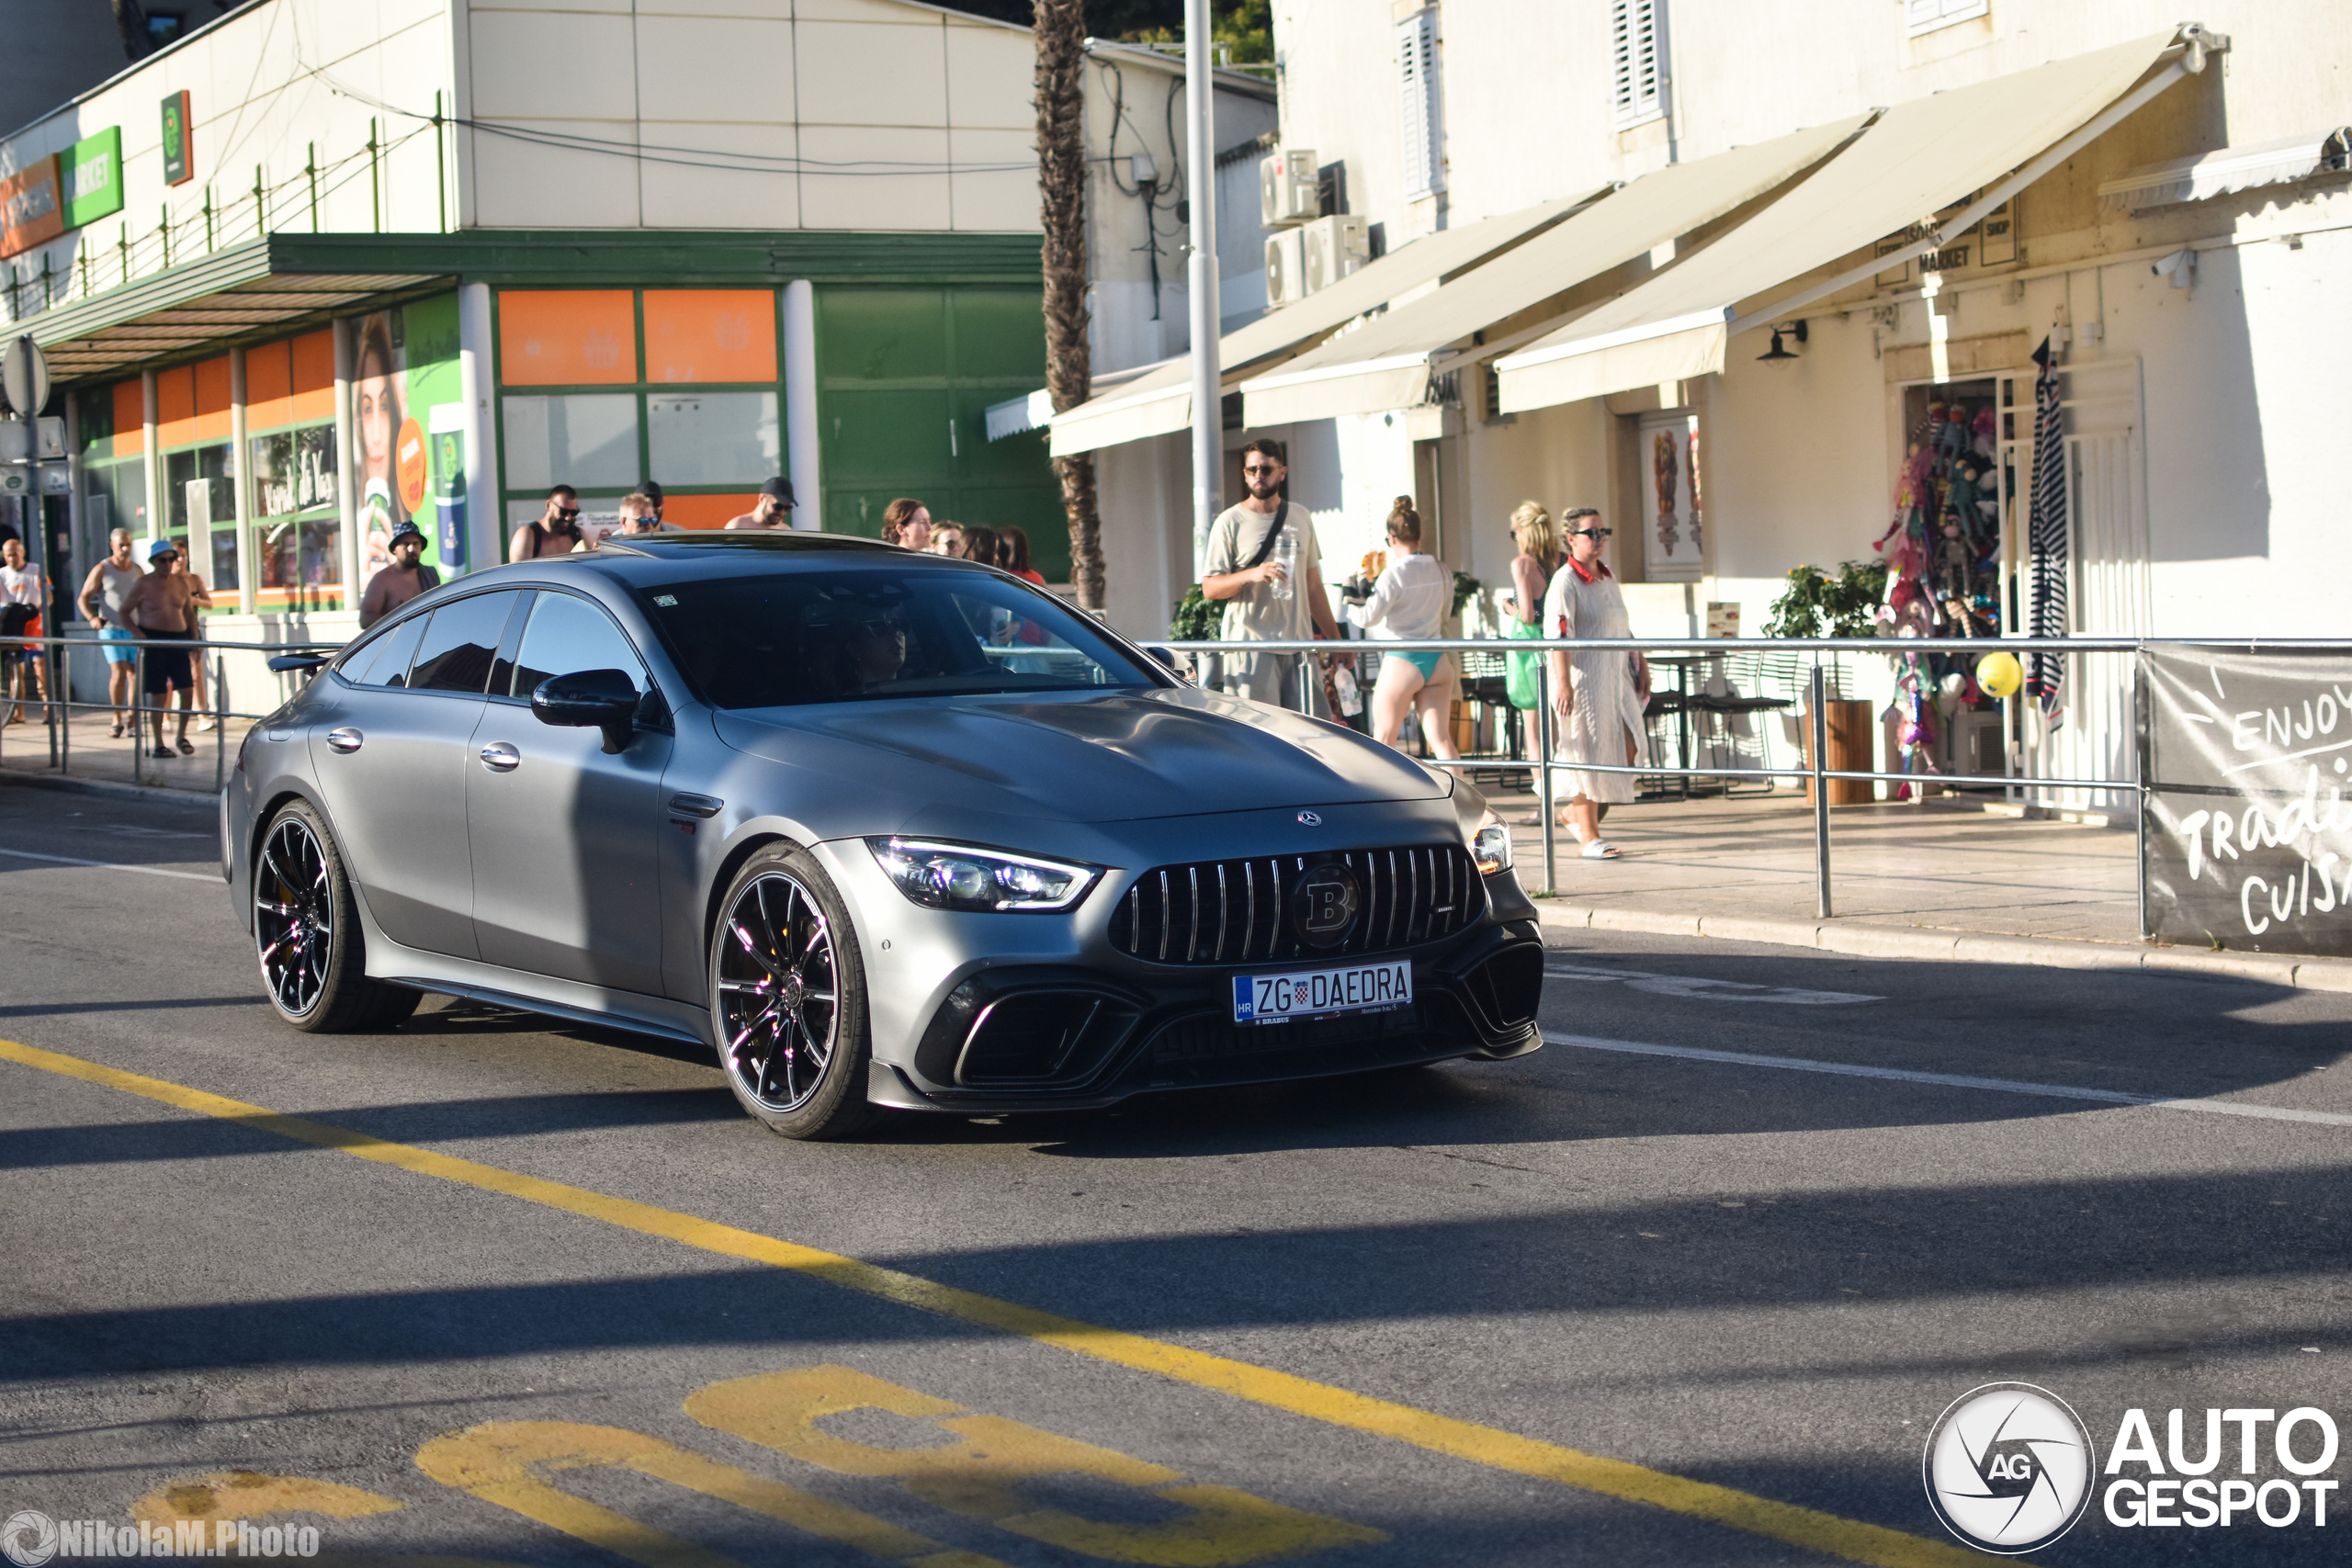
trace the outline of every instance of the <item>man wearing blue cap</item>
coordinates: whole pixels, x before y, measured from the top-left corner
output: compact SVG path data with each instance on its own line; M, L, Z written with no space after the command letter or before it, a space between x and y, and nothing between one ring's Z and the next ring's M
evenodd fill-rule
M190 578L172 572L180 552L170 539L155 539L146 548L150 574L134 585L123 602L121 617L135 639L143 643L157 639L181 641L192 637L196 629L196 604ZM187 739L193 675L189 647L175 646L144 648L143 698L153 706L154 742L150 756L167 761L175 753L164 743L165 716L160 697L176 691L178 712L177 754L193 755L194 748ZM139 727L133 727L135 743Z

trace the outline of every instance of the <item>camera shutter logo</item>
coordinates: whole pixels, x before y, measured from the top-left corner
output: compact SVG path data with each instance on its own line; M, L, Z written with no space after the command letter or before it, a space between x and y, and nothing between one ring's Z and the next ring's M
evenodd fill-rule
M17 1568L40 1568L55 1556L59 1543L59 1532L53 1520L44 1513L24 1509L9 1516L0 1526L0 1551Z
M1943 1526L1964 1542L1992 1554L2012 1555L2033 1551L2059 1540L2082 1517L2090 1501L2097 1460L2088 1430L2064 1400L2035 1385L2005 1382L1974 1388L1953 1403L1930 1428L1923 1459L1924 1482L1931 1507Z

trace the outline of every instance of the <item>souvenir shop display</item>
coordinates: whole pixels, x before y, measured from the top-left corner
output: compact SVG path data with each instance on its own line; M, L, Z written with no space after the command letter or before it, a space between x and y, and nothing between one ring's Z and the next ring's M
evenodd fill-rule
M1874 547L1887 565L1886 602L1876 611L1879 635L1899 638L1995 637L2000 634L1999 564L2000 532L1995 385L1987 380L1907 389L1909 441L1895 488L1892 519ZM1981 664L1946 653L1896 653L1896 704L1889 717L1903 773L1925 775L1945 771L1936 758L1959 712L1984 707L2002 695L1978 671L2008 656L1993 654ZM1893 791L1895 799L1911 798L1913 786L1903 783Z

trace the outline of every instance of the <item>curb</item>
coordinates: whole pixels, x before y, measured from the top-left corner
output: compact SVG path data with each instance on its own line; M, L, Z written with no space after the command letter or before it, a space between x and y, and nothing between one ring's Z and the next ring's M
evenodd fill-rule
M12 784L30 788L112 797L120 799L192 807L208 810L216 808L218 797L211 790L200 792L123 784L108 781L25 773L0 769L0 784Z
M2292 988L2352 994L2352 960L2125 945L2061 938L2033 938L1941 931L1912 927L1677 914L1616 907L1588 907L1541 898L1534 900L1542 925L1565 929L1610 930L1793 946L1867 957L2009 964L2071 969L2198 975L2255 980Z

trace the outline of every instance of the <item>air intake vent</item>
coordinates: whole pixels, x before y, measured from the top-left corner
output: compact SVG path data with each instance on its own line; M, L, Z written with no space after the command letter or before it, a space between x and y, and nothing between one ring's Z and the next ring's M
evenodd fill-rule
M1486 907L1486 890L1466 851L1457 846L1420 846L1211 862L1158 867L1142 874L1125 894L1112 921L1112 941L1121 951L1146 961L1182 964L1236 964L1295 959L1316 962L1398 948L1455 934L1482 916ZM1352 919L1334 923L1333 909L1345 902L1328 891L1334 880L1353 889ZM1306 923L1320 920L1322 930L1309 932Z

